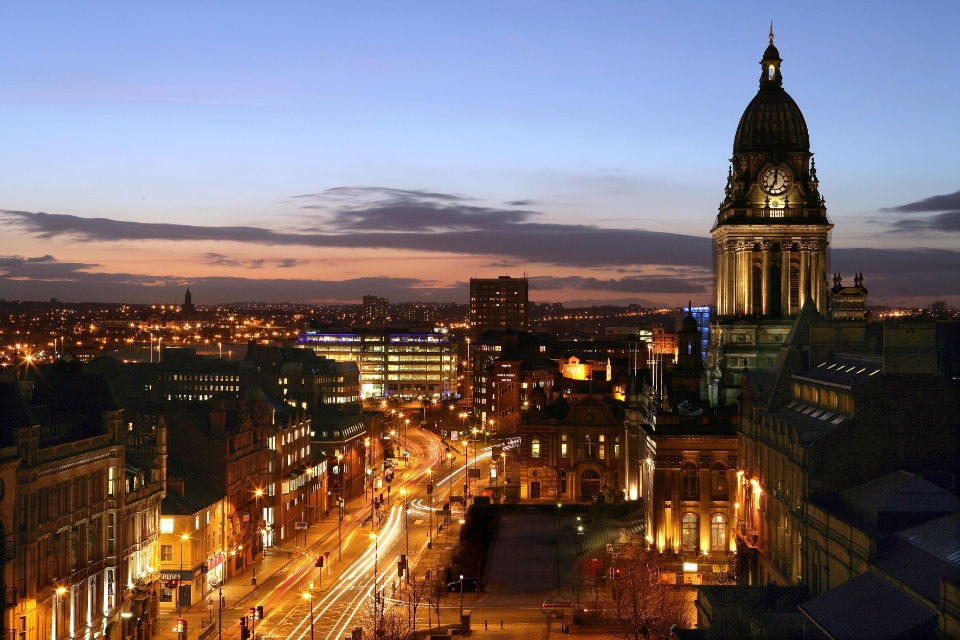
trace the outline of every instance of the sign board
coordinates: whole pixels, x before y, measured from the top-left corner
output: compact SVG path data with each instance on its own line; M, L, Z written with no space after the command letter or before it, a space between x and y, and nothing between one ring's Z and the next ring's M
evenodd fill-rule
M404 450L403 455L405 457L409 457L410 454L409 450Z
M491 478L496 478L497 476L497 467L492 465L490 468L490 474Z
M453 429L450 433L450 439L455 441L458 440L458 431L454 430Z
M479 468L471 468L473 469L469 469L469 477L473 479L479 479L481 476L481 472Z
M298 530L306 530L307 528L307 522L301 521L299 521L295 523L295 529Z

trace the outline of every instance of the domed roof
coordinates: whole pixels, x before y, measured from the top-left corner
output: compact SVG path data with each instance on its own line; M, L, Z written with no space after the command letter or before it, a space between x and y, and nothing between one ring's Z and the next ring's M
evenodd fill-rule
M256 386L251 386L247 389L246 394L247 400L257 402L265 401L266 397L264 393L260 387Z
M780 70L781 59L778 51L773 43L773 34L771 25L770 44L766 49L761 62L762 71L759 91L744 111L737 128L733 148L734 153L751 152L809 152L809 136L807 126L802 113L796 103L782 87L782 78Z
M769 85L762 87L746 108L737 127L733 148L733 153L780 151L809 151L809 136L805 119L797 104L782 87Z

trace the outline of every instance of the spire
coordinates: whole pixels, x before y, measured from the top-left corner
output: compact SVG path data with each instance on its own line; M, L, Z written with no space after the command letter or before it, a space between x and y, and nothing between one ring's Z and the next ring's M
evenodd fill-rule
M760 80L761 87L769 86L782 87L782 77L780 71L780 65L782 60L777 49L774 44L773 26L771 21L768 46L764 52L762 61L760 63L763 70Z

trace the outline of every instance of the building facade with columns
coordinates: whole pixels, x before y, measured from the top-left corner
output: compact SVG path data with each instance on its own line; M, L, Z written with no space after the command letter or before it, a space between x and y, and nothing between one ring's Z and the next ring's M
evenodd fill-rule
M707 383L704 390L713 405L735 403L742 371L769 371L793 320L809 296L821 313L827 312L827 251L832 224L828 220L803 114L782 86L781 59L770 32L770 43L763 55L759 91L746 108L737 127L724 197L711 232L714 238L715 315L707 357Z

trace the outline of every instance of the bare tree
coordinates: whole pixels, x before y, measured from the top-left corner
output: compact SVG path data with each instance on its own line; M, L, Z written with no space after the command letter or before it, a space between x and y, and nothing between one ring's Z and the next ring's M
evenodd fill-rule
M613 588L614 614L620 629L620 637L630 640L669 640L672 626L686 627L690 624L688 604L682 591L675 586L665 583L662 579L653 553L633 545L626 545L618 557L616 568L617 572Z
M418 609L421 604L428 601L428 592L432 585L432 580L428 581L425 576L418 576L414 570L409 577L409 583L401 583L401 588L400 590L401 598L406 604L411 621L412 629L412 633L416 635L416 624Z
M381 589L375 596L366 600L357 625L362 631L362 637L366 640L407 640L411 633L407 612L403 606L390 605L385 595L385 589ZM395 585L391 590L391 600L397 595Z
M436 614L438 629L440 626L440 613L443 600L446 594L446 585L439 567L430 571L430 576L424 578L424 598L429 608L433 608Z

